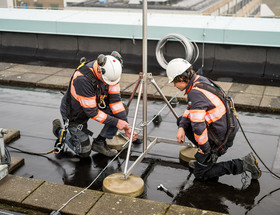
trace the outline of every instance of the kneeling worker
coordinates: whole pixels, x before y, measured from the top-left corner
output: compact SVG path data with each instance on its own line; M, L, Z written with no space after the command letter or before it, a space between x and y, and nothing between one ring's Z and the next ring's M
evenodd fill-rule
M114 51L109 55L99 55L96 61L87 62L83 62L76 70L71 79L67 90L61 101L60 111L66 128L67 130L65 137L65 142L75 153L81 157L88 157L92 150L109 157L115 156L118 152L114 149L112 149L107 146L106 139L112 139L115 135L119 128L121 131L123 128L129 138L131 134L131 128L127 121L127 114L121 99L119 82L121 77L122 69L122 60L121 56L118 52ZM92 144L90 142L89 135L94 134L87 129L87 123L90 118L104 124L104 126L99 135L94 140ZM57 119L53 121L53 134L60 139L63 131L66 131L62 126L60 120ZM137 140L137 135L135 132L133 140Z
M180 58L176 58L169 62L166 72L170 83L173 82L174 86L181 91L185 91L188 104L183 116L179 117L178 122L177 141L182 144L185 140L185 136L198 147L198 151L195 155L196 161L190 161L189 166L194 169L194 174L196 178L202 181L216 179L221 176L227 174L231 174L236 175L248 171L252 173L252 179L258 179L261 175L261 171L252 152L240 159L234 159L229 161L216 163L218 157L226 153L227 149L233 145L233 141L239 128L238 122L233 112L233 102L230 97L226 96L223 90L216 84L212 81L195 73L190 63L185 60Z

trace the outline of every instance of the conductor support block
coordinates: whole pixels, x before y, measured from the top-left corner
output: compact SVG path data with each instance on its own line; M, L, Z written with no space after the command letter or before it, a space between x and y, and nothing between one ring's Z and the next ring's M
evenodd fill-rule
M8 175L8 165L4 164L5 165L0 165L0 180L1 180L6 176Z

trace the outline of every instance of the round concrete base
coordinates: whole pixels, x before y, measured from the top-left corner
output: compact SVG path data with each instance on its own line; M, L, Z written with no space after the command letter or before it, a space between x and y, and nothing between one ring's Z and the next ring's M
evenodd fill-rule
M127 179L123 179L123 173L116 173L108 176L104 179L102 188L104 192L112 193L122 195L133 197L136 197L141 195L144 191L144 181L138 176L131 174Z
M110 148L115 149L119 151L123 149L123 145L128 141L126 139L118 135L116 135L112 138L114 139L108 139L106 140L107 144ZM128 144L125 146L128 147Z
M198 149L199 148L186 147L182 147L182 149L180 151L180 159L181 159L186 162L189 162L191 160L196 160L194 156L197 153Z

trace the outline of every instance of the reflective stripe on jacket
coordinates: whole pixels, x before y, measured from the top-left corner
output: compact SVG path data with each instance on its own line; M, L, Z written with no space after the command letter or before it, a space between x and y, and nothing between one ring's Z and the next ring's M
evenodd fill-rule
M210 152L211 146L215 141L209 136L208 129L209 129L222 141L224 140L227 130L227 124L226 109L223 103L219 97L212 93L204 89L196 87L196 83L204 83L211 84L207 78L195 74L188 84L186 91L187 98L189 105L185 111L180 122L179 123L179 127L186 128L191 125L194 136L196 141L201 149L206 153ZM210 126L207 128L207 124Z

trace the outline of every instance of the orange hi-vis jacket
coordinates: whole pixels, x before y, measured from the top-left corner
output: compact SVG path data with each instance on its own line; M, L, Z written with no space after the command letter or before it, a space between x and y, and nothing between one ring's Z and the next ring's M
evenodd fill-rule
M218 96L204 89L195 86L199 83L203 83L212 84L207 78L195 74L188 84L186 91L188 106L184 113L180 122L179 123L179 127L186 129L191 126L194 136L199 148L205 153L209 153L215 142L213 138L209 133L209 129L220 141L224 141L227 131L227 117L226 111L227 111L223 102ZM235 134L239 127L235 118L235 128L232 134Z
M97 84L98 85L94 87L88 79L78 70L76 70L73 76L70 87L70 91L66 90L71 93L71 115L72 123L79 124L83 124L87 122L91 118L101 123L106 124L110 124L116 126L119 118L120 119L127 121L125 109L121 100L120 89L119 83L114 85L107 85L96 77ZM63 98L61 103L60 110L62 115L65 120L66 118L66 99L68 95L66 93ZM91 69L94 74L97 70L97 61L92 61L86 65ZM98 102L103 100L107 107L103 109L99 107ZM108 98L104 99L105 94Z

